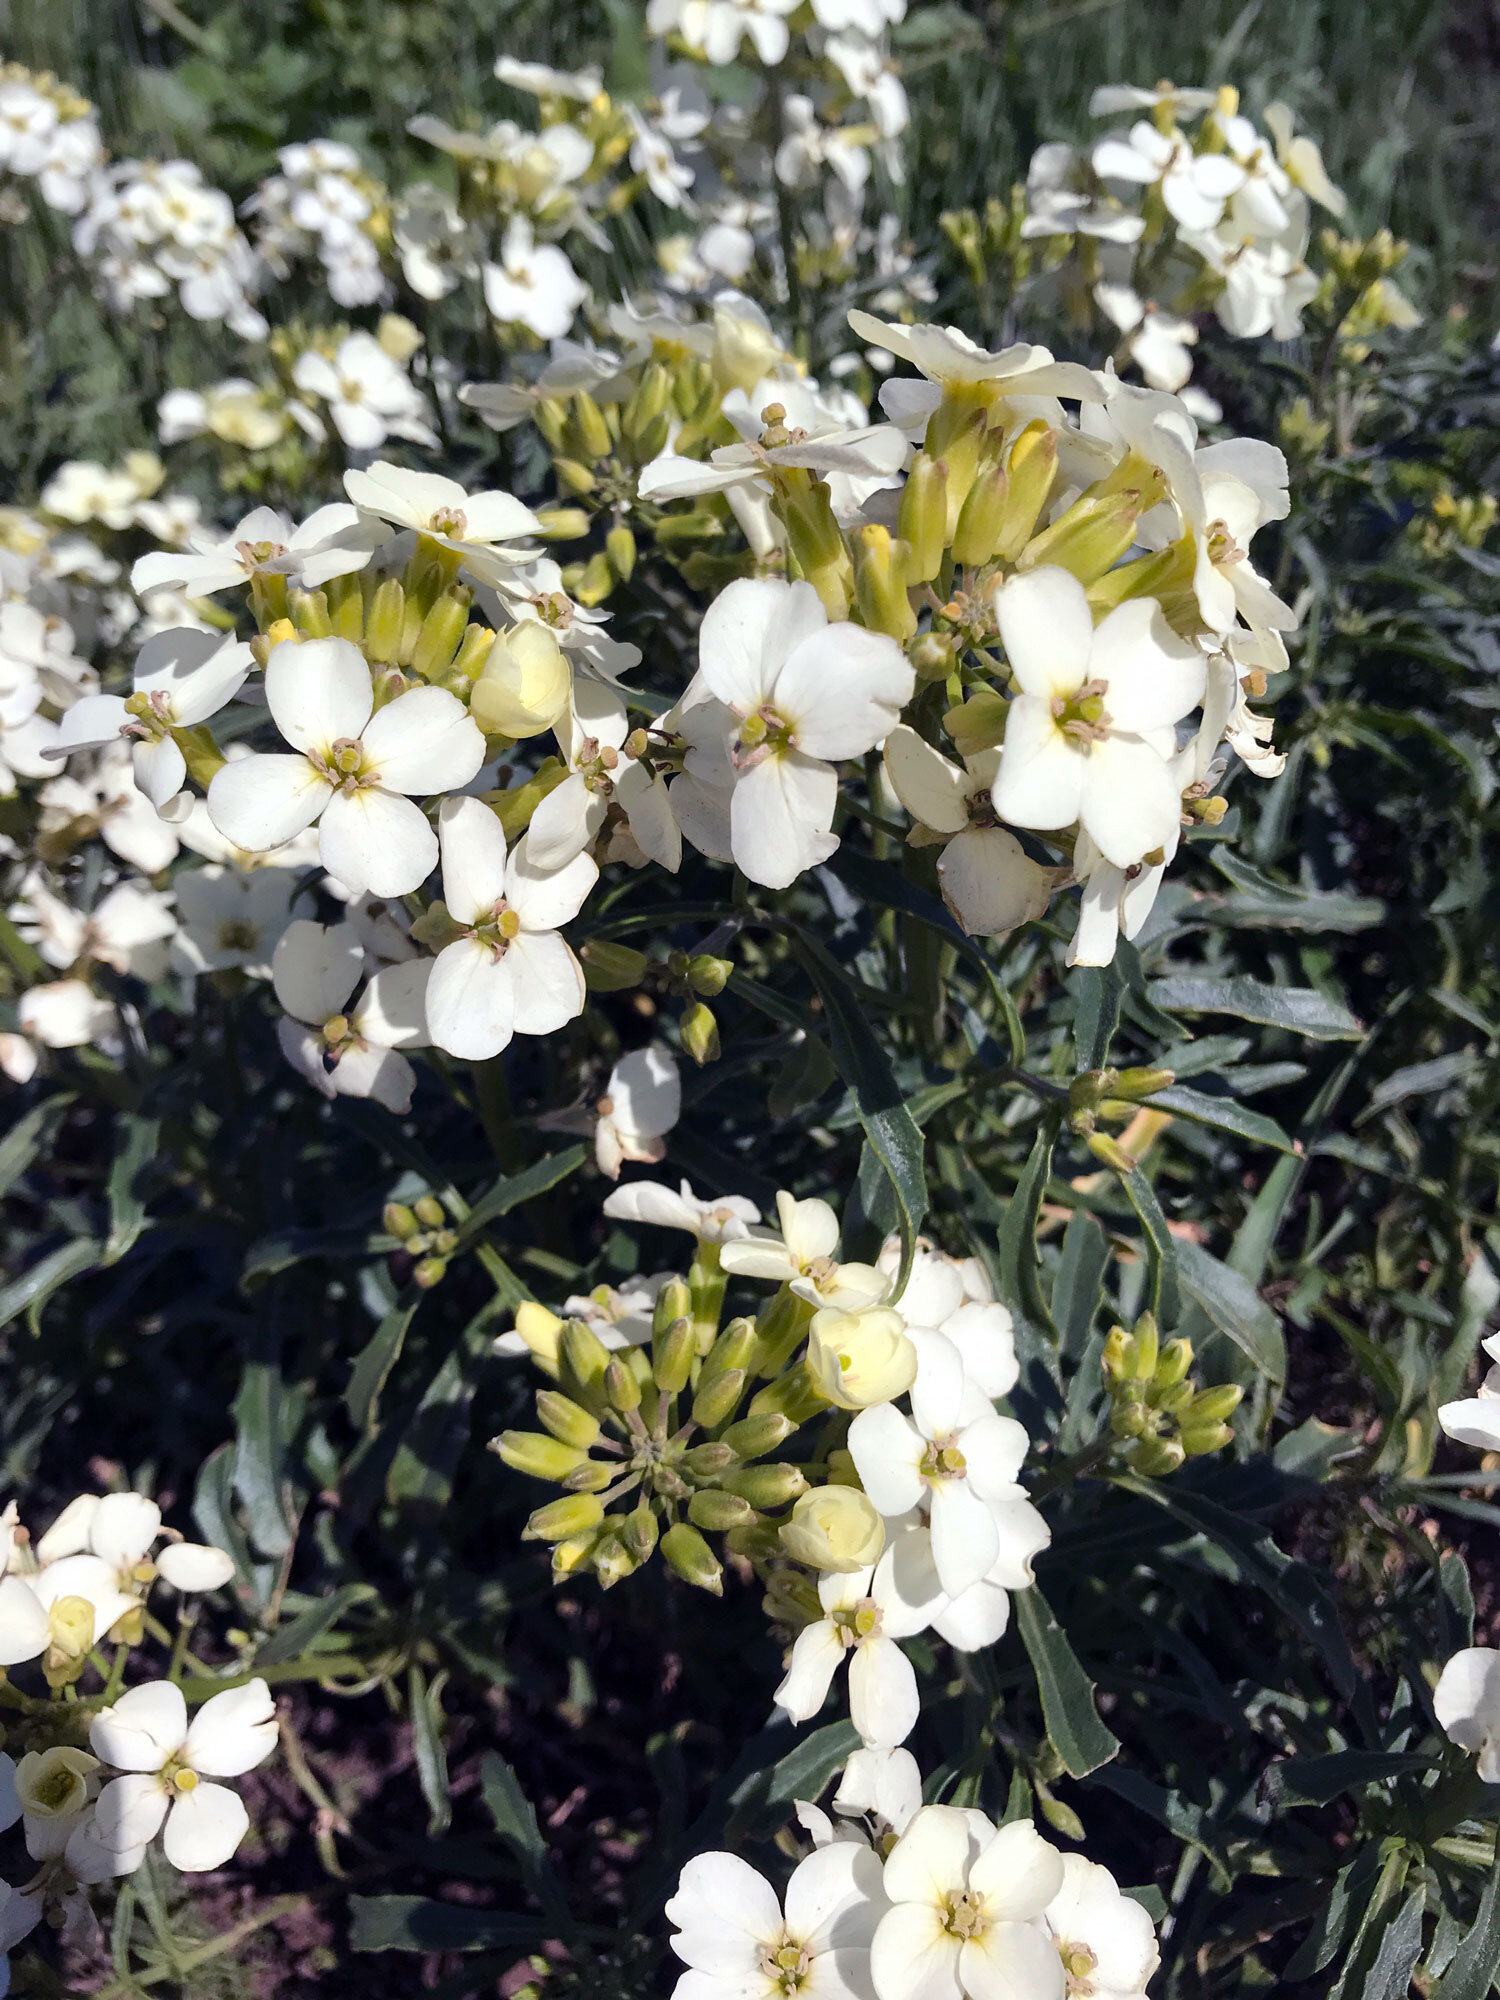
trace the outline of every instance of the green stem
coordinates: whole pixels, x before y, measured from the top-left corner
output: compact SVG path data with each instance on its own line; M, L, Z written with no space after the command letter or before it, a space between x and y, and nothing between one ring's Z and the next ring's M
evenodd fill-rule
M478 1112L497 1164L507 1173L518 1171L524 1165L524 1155L515 1126L507 1077L502 1055L471 1064Z

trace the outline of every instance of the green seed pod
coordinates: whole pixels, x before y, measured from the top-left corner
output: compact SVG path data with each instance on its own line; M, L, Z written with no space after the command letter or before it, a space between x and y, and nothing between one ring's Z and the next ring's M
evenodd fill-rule
M696 1351L694 1329L691 1320L684 1318L673 1322L667 1332L653 1343L654 1354L653 1377L657 1387L667 1394L676 1394L686 1386Z
M569 1494L538 1509L532 1514L523 1533L523 1539L556 1542L587 1534L598 1527L603 1518L603 1507L596 1494Z
M773 1511L791 1504L809 1490L806 1476L798 1466L788 1464L746 1467L725 1473L720 1480L723 1490L741 1496L756 1510Z
M586 1451L600 1435L600 1424L594 1415L558 1391L547 1389L538 1392L535 1399L538 1418L549 1434L566 1444Z
M661 1539L662 1553L673 1570L687 1582L716 1596L722 1596L722 1567L701 1534L686 1522L676 1522Z
M753 1460L779 1447L797 1427L788 1416L776 1412L744 1418L723 1433L720 1443L732 1448L741 1461Z
M585 1452L555 1438L538 1433L507 1431L494 1441L493 1448L505 1464L532 1477L560 1482L586 1462Z
M732 1493L706 1488L693 1494L688 1507L689 1518L694 1526L714 1533L752 1524L758 1517L749 1502Z
M747 1376L743 1369L735 1368L721 1371L705 1384L700 1384L693 1401L691 1414L694 1422L706 1429L712 1429L731 1418L744 1392Z

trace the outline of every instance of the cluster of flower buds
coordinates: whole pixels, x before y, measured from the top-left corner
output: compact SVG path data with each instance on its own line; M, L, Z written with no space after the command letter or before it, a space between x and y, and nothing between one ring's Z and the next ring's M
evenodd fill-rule
M1164 1477L1177 1470L1187 1458L1207 1456L1231 1443L1234 1434L1227 1420L1242 1400L1243 1390L1237 1383L1199 1389L1188 1376L1194 1359L1190 1342L1180 1338L1161 1343L1154 1316L1144 1312L1131 1331L1117 1325L1111 1329L1103 1349L1102 1366L1111 1398L1110 1427L1113 1436L1130 1442L1123 1456L1132 1469L1148 1477Z

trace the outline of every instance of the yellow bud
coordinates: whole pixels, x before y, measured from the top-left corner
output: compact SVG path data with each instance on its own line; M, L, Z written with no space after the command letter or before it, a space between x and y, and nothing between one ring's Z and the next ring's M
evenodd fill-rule
M588 608L594 608L609 596L615 581L615 574L608 556L604 551L596 551L589 559L581 576L573 587L573 593L579 603Z
M1007 466L1008 483L1003 521L993 553L1008 561L1014 561L1030 539L1055 482L1058 469L1057 437L1042 419L1036 419L1020 432L1012 447Z
M392 665L399 661L405 613L405 594L401 581L392 577L384 580L375 590L366 621L365 650L371 664Z
M472 592L464 586L441 594L421 622L411 656L411 667L416 674L429 681L437 679L453 666L468 625Z
M894 1400L909 1389L916 1375L917 1355L913 1343L906 1337L902 1315L886 1307L857 1312L844 1312L827 1307L815 1313L810 1327L807 1363L812 1380L827 1401L845 1409L856 1410Z
M525 619L496 639L472 692L470 713L486 734L501 733L521 741L552 727L566 708L572 685L571 667L554 635L542 624Z
M860 615L867 629L884 632L903 644L916 632L917 621L902 578L902 559L908 552L892 542L888 529L873 523L861 529L855 588Z
M913 460L902 495L897 532L910 551L905 569L908 583L930 581L939 575L947 540L947 463L922 451Z
M689 1518L694 1526L714 1532L722 1532L752 1524L756 1518L755 1510L748 1501L733 1493L714 1489L704 1489L693 1494L688 1507Z
M376 338L380 347L392 360L404 365L424 343L423 335L412 321L401 314L389 312L382 314L377 327Z
M604 1509L596 1494L569 1494L545 1505L532 1513L521 1539L560 1542L586 1534L602 1522Z
M655 1512L643 1501L622 1522L620 1532L622 1541L639 1563L647 1560L656 1547L659 1531Z
M613 439L605 417L595 399L586 391L580 391L575 395L570 436L580 447L576 455L586 460L595 461L608 457L612 449Z
M633 572L637 554L635 537L627 526L620 524L610 530L606 538L606 553L613 572L622 581L627 581Z
M1148 1312L1142 1314L1137 1321L1134 1330L1136 1350L1136 1362L1134 1372L1144 1379L1154 1375L1159 1355L1159 1334L1154 1316Z
M593 491L596 483L593 473L586 466L572 458L560 457L554 460L554 472L559 484L567 491L580 495L587 495Z
M796 1503L790 1520L780 1527L780 1539L788 1555L813 1569L848 1574L877 1563L885 1544L884 1522L866 1494L848 1485L832 1485L808 1491Z
M594 1415L558 1391L544 1390L538 1392L535 1400L539 1420L551 1435L566 1444L585 1450L594 1443L600 1433L600 1424Z
M15 1769L15 1790L28 1820L64 1820L80 1812L89 1801L89 1780L100 1767L99 1759L80 1748L59 1744L43 1751L32 1751L21 1758Z
M583 509L571 507L548 507L535 510L542 538L551 541L577 539L587 534L591 525L589 516Z
M558 1342L564 1323L562 1319L537 1301L525 1301L516 1309L514 1329L530 1351L533 1358L546 1373L556 1376L558 1367Z
M955 527L952 548L955 561L973 565L986 564L994 555L1006 524L1008 481L1006 473L998 464L981 468L965 500Z
M692 1004L684 1010L679 1026L683 1047L700 1068L717 1059L720 1053L720 1038L714 1013L701 1001Z
M584 1450L566 1444L555 1438L538 1433L506 1431L493 1441L492 1448L507 1466L533 1477L560 1482L586 1462Z
M581 1320L572 1319L563 1323L558 1338L559 1377L567 1393L595 1408L604 1398L603 1382L612 1355L596 1333Z
M1018 562L1023 570L1045 565L1065 568L1087 587L1108 571L1131 546L1142 509L1141 496L1133 490L1100 497L1084 496L1073 503L1059 519L1028 541Z
M1237 1408L1243 1397L1243 1388L1237 1384L1223 1384L1203 1390L1194 1397L1183 1417L1182 1426L1185 1435L1190 1426L1220 1424Z

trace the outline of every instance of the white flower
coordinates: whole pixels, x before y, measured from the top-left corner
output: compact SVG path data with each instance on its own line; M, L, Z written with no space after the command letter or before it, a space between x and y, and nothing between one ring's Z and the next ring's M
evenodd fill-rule
M945 1806L925 1806L916 1814L886 1860L882 1885L892 1907L879 1923L871 1950L871 1971L878 2000L1063 2000L1066 1991L1061 1961L1040 1920L1063 1885L1062 1857L1025 1821L1013 1821L997 1831L981 1812Z
M129 1492L100 1496L88 1494L78 1496L37 1542L34 1553L43 1567L85 1551L103 1560L114 1573L119 1591L129 1597L138 1597L153 1579L148 1558L162 1531L160 1506L140 1494ZM222 1587L234 1574L233 1560L226 1552L206 1544L170 1542L154 1557L154 1570L180 1591L201 1591Z
M1439 1407L1438 1421L1445 1434L1456 1441L1487 1451L1500 1451L1500 1334L1495 1334L1482 1341L1483 1350L1491 1363L1474 1397L1449 1402Z
M943 1336L926 1330L908 1331L917 1346L918 1371L910 1393L913 1416L908 1419L891 1402L859 1412L849 1430L848 1447L866 1492L886 1517L901 1516L925 1504L929 1512L933 1559L944 1593L954 1598L987 1575L1006 1543L1027 1545L1026 1561L1036 1546L1040 1518L1016 1481L1030 1441L1020 1423L989 1410L977 1415L966 1397L966 1378L958 1349Z
M830 830L837 793L835 762L861 755L884 740L915 688L915 673L898 644L888 636L843 622L832 624L812 584L742 578L730 584L708 610L700 631L700 671L705 685L740 721L730 752L735 781L730 813L734 861L748 877L771 888L786 887L805 869L825 860L838 844Z
M369 332L359 331L347 335L331 358L311 348L298 357L292 377L298 389L323 401L344 444L352 450L377 449L388 436L398 436L435 448L439 440L429 421L427 404L402 368Z
M496 321L524 325L543 340L565 335L588 292L565 253L553 244L536 244L530 222L516 214L507 225L498 263L486 263L483 268L483 286L486 305Z
M625 1160L655 1164L665 1156L665 1136L677 1125L681 1112L681 1081L677 1063L669 1051L655 1044L624 1056L612 1069L604 1095L600 1098L594 1135L596 1163L611 1180L617 1180Z
M718 1851L690 1859L664 1912L676 1929L671 1947L689 1968L675 1985L674 2000L784 2000L787 1994L804 1994L807 2000L869 2000L869 1955L871 1938L884 1905L879 1861L870 1850L850 1843L818 1849L798 1865L787 1884L785 1912L767 1881L739 1857Z
M1451 1740L1461 1748L1477 1753L1479 1778L1485 1784L1500 1784L1500 1651L1485 1646L1460 1651L1446 1662L1432 1697L1437 1720Z
M494 64L494 73L498 80L541 98L564 98L584 104L591 103L601 92L603 85L602 71L594 65L577 72L562 72L541 63L527 62L503 55Z
M1055 362L1048 348L1019 343L998 351L984 350L957 327L922 324L910 326L882 321L860 310L848 313L848 325L860 339L911 363L927 380L927 386L905 382L888 382L881 393L881 405L894 422L905 422L936 409L943 387L983 384L992 398L1050 396L1089 401L1102 401L1103 389L1095 372L1076 364Z
M62 1558L34 1575L6 1578L0 1584L0 1665L11 1666L48 1654L49 1661L77 1664L118 1621L137 1610L138 1598L122 1592L113 1566L94 1554L80 1553Z
M750 36L760 61L769 67L779 64L786 56L791 38L785 17L794 12L800 0L650 0L646 20L648 34L664 36L676 29L690 49L714 65L734 62L744 36Z
M879 37L885 29L898 23L905 18L907 0L812 0L813 12L820 26L833 33L853 32L873 40Z
M741 1240L725 1245L721 1258L723 1268L731 1273L789 1285L794 1293L819 1307L832 1306L854 1312L883 1300L889 1288L887 1278L871 1265L836 1261L840 1225L830 1205L816 1198L800 1201L784 1190L776 1194L779 1231L756 1226Z
M965 760L963 769L955 765L904 723L890 733L883 748L884 767L899 800L917 824L908 840L914 846L942 839L945 848L938 862L939 885L946 907L969 936L1003 935L1044 914L1060 872L1030 859L1013 834L996 824L992 790L1001 758L998 748Z
M484 1060L504 1050L514 1034L550 1034L581 1013L587 998L581 966L557 930L576 916L599 874L593 859L580 853L559 869L545 870L532 861L526 837L510 853L498 816L478 799L445 800L439 818L444 899L450 917L465 933L443 949L433 967L427 1000L429 1030L436 1045L468 1060Z
M914 1668L895 1641L921 1628L879 1566L850 1572L826 1572L817 1585L824 1616L797 1634L785 1675L773 1699L796 1723L808 1720L820 1711L838 1667L848 1658L850 1715L865 1744L889 1749L903 1742L916 1723L921 1706Z
M750 1225L760 1223L759 1209L745 1197L722 1197L712 1203L695 1195L689 1182L682 1180L678 1192L658 1183L638 1181L612 1191L603 1204L603 1214L613 1219L627 1220L662 1228L680 1230L697 1238L700 1243L722 1245L747 1236Z
M1190 320L1160 311L1153 302L1143 300L1130 285L1101 280L1092 288L1097 305L1126 337L1125 350L1136 363L1150 386L1164 392L1178 392L1188 383L1192 370L1191 348L1198 342L1197 326Z
M346 640L284 641L272 650L264 670L267 707L294 754L258 755L224 765L209 784L208 805L214 824L224 836L242 847L274 848L318 820L321 864L349 888L395 897L417 889L436 862L438 841L414 797L460 789L474 778L485 761L484 737L455 696L437 687L412 687L375 712L371 675L361 651Z
M131 698L102 694L84 696L65 712L48 756L58 760L80 749L96 749L121 736L130 743L136 783L160 813L182 790L188 773L185 758L173 732L205 723L238 694L254 663L249 646L214 634L181 628L149 637L137 658Z
M56 1049L106 1044L119 1024L114 1004L95 994L83 978L70 978L31 987L18 998L17 1019L20 1035L0 1038L5 1043L4 1071L17 1083L28 1082L38 1066L35 1045Z
M377 461L366 468L345 473L345 491L365 518L422 533L455 552L486 581L496 563L506 568L526 562L534 551L510 546L540 529L534 512L506 492L488 491L470 495L460 483L441 475Z
M630 151L630 163L634 172L644 177L652 193L667 207L676 209L684 205L687 191L692 185L694 178L693 170L679 161L668 137L658 129L654 129L635 107L627 107L627 114L633 135Z
M1158 605L1150 598L1125 602L1095 628L1084 587L1069 572L1043 566L1012 578L995 593L996 622L1020 691L1010 707L994 798L995 810L1014 825L1047 830L1080 823L1109 861L1128 868L1174 835L1180 821L1180 793L1168 761L1176 749L1172 726L1203 698L1205 672L1201 654L1171 631Z
M133 1688L94 1718L89 1735L95 1754L125 1774L105 1785L97 1804L100 1836L110 1845L126 1849L147 1845L165 1825L165 1858L185 1873L221 1868L235 1852L249 1827L248 1814L235 1791L207 1780L240 1776L262 1764L276 1748L278 1733L274 1704L264 1679L213 1696L188 1723L185 1699L175 1683L159 1681Z
M246 515L223 541L208 534L190 534L186 551L161 551L139 558L131 571L131 584L137 594L181 587L202 598L245 583L258 573L279 574L311 591L332 579L364 568L382 536L372 536L353 508L340 502L317 509L299 528L273 509L261 507Z
M272 956L272 974L276 997L290 1018L278 1024L278 1039L286 1059L325 1096L372 1097L398 1114L408 1110L416 1076L398 1049L428 1046L424 999L432 961L417 958L383 968L369 980L357 1008L347 1006L364 968L365 952L359 929L352 922L330 927L300 919L287 927Z
M612 805L623 812L640 853L674 873L681 864L681 837L665 784L646 755L632 756L625 747L630 732L625 702L610 684L582 674L574 679L564 719L553 728L569 772L537 806L528 825L527 846L537 868L560 869L589 846L604 826Z
M34 942L44 961L61 971L91 962L106 965L117 972L147 979L158 977L166 963L165 947L176 928L170 897L133 881L122 881L108 891L90 913L79 910L36 882L28 885L23 903L18 906L21 933Z
M43 509L57 518L80 524L96 521L119 531L131 526L141 491L128 472L111 469L96 461L68 460L60 466L43 489L40 500Z
M1101 195L1074 148L1064 142L1050 142L1038 147L1029 164L1026 185L1027 213L1020 232L1023 240L1047 236L1081 234L1120 244L1134 244L1144 232L1145 222L1112 198Z
M1062 1855L1063 1886L1047 1905L1043 1918L1061 1960L1068 2000L1146 2000L1146 1986L1161 1961L1154 1928L1147 1910L1120 1891L1111 1873L1104 1867L1072 1852Z
M190 975L234 969L258 978L269 978L273 949L288 924L295 884L284 869L262 868L248 871L214 864L182 872L175 881L179 928L173 943L174 957Z
M787 95L782 106L785 134L773 160L778 181L791 188L806 188L816 184L825 171L831 172L853 194L863 187L870 173L870 156L866 147L841 127L822 122L811 99L795 91Z
M1089 101L1089 113L1091 117L1113 116L1130 110L1168 111L1174 116L1195 114L1214 107L1217 101L1216 91L1200 87L1179 87L1166 80L1148 88L1129 85L1107 85L1096 88Z
M1196 154L1180 132L1164 133L1144 119L1130 128L1128 135L1112 134L1095 143L1092 166L1101 179L1123 180L1144 185L1160 184L1161 196L1170 214L1186 230L1212 230L1220 220L1226 202L1246 184L1245 168L1225 153Z
M853 1753L844 1769L832 1802L835 1811L847 1815L867 1814L898 1835L903 1832L922 1804L922 1779L915 1759L908 1750L865 1747Z

